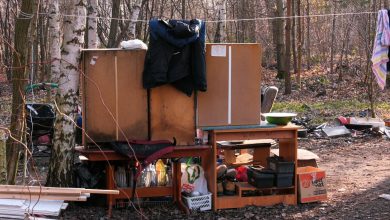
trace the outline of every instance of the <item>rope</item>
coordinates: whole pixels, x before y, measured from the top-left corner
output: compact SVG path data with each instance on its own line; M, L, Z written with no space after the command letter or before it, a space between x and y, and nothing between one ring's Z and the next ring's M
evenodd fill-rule
M296 16L298 15L292 16L268 17L250 18L235 19L217 20L210 20L205 19L203 20L207 23L230 22L249 21L263 21L270 20L283 19L304 18L324 17L337 16L343 16L358 15L371 14L375 14L378 12L369 11L365 11L363 12L349 12L343 13L321 14L304 15ZM78 15L72 14L59 14L60 16L67 17L84 17L90 19L102 19L113 20L124 21L139 22L148 23L149 21L150 20L145 20L135 19L137 20L122 18L105 17L99 16ZM33 14L28 14L21 11L20 12L21 14L27 17L33 16ZM50 14L48 13L37 13L38 15L47 16Z

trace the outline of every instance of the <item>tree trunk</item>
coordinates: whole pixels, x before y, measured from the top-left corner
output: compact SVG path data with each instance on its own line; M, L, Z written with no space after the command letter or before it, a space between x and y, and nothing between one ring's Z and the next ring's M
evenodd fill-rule
M274 42L276 42L277 67L278 72L277 74L277 78L284 78L285 76L286 71L285 67L286 61L286 54L284 36L284 19L275 19L273 24L274 28L273 34ZM284 17L283 1L284 0L276 0L276 12L275 17Z
M285 33L286 47L286 55L285 74L285 90L284 94L291 94L291 89L292 91L291 84L291 74L290 70L291 56L291 18L287 18L286 23ZM291 4L291 0L287 0L287 17L290 17L291 15L291 8L292 10Z
M78 103L79 72L80 50L84 42L84 33L86 20L85 16L86 14L85 5L83 0L73 0L71 3L69 13L81 15L77 17L64 17L64 31L63 48L61 52L61 72L59 80L59 86L56 98L56 103L59 111L56 116L52 151L50 161L47 185L52 186L58 186L67 187L72 186L73 176L73 161L75 141L75 125L71 120L75 119L77 113Z
M307 65L307 69L310 70L311 68L311 61L310 40L310 16L309 18L310 12L310 4L309 0L306 0L306 13L307 17L306 22L307 22L306 45L306 53Z
M298 32L298 46L297 50L298 54L297 73L297 76L296 76L298 88L300 91L301 87L301 79L302 61L302 49L303 41L304 37L302 36L304 31L304 26L303 28L304 21L303 23L303 18L299 17L301 16L301 0L297 0L297 14L299 18L298 19L298 28L297 26Z
M130 25L129 26L129 34L130 39L135 39L136 37L136 24L137 24L136 20L138 20L139 14L141 9L141 5L142 1L140 0L136 0L132 8Z
M108 39L107 47L110 48L118 47L117 46L117 36L118 26L119 22L118 19L111 19L109 36ZM120 10L121 0L114 0L112 4L112 13L111 17L114 18L119 18L120 12Z
M337 16L333 15L332 24L331 45L330 58L330 74L333 74L334 72L334 61L335 45L335 37L336 21L336 17ZM337 3L336 1L333 1L333 14L335 14L336 13Z
M25 98L24 88L27 82L28 74L27 75L28 67L28 43L28 35L30 23L32 17L27 17L23 14L19 14L15 26L15 35L14 39L15 45L15 51L13 57L13 68L14 66L12 77L13 86L12 107L11 124L10 129L12 134L16 139L21 140L23 139L25 123L25 113L24 102ZM7 145L7 162L8 184L14 184L15 182L17 165L22 146L9 139ZM20 10L27 14L33 14L33 8L34 0L23 0Z
M4 135L1 131L0 134L0 185L8 184L7 183L7 166L6 159L6 142L4 137L3 137Z
M292 44L291 50L292 48L293 61L293 65L294 73L295 75L298 71L297 68L297 59L296 42L296 21L297 19L295 18L296 12L296 4L293 0L292 3L292 15L294 18L292 20L292 30L291 34Z
M216 7L218 18L217 17L218 22L217 24L216 31L214 39L215 44L216 43L225 42L226 40L226 0L220 0L219 2L218 0Z
M50 4L49 5L49 28L51 36L50 39L51 39L50 46L51 69L51 82L57 83L59 82L60 72L61 53L60 40L60 27L59 6L59 0L52 0Z
M185 7L186 3L186 0L181 0L181 7L182 7L181 11L182 19L186 19L186 5Z
M97 21L96 17L98 16L97 12L98 0L88 0L87 13L88 18L87 21L88 28L87 29L87 47L90 48L97 48L99 47L99 43L97 35Z

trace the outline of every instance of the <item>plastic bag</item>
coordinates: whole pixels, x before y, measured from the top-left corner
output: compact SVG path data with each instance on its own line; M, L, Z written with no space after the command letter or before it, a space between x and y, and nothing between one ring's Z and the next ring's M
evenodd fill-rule
M160 159L156 162L156 166L157 182L157 186L165 186L167 183L167 171L164 162Z
M133 39L135 40L122 41L120 44L121 48L126 49L143 49L147 50L148 48L146 44L140 40L138 39Z
M193 192L198 192L201 194L199 195L204 195L208 194L207 182L204 175L204 171L202 167L200 165L196 164L182 163L181 166L182 178L181 176L182 190L183 191L189 194Z

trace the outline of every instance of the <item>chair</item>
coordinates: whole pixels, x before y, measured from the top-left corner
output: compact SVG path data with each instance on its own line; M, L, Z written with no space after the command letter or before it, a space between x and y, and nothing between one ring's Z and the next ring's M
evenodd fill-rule
M263 87L261 90L261 113L269 113L271 110L276 97L278 92L278 88L274 86L266 86L268 87ZM262 120L264 120L264 118L265 117L261 116Z

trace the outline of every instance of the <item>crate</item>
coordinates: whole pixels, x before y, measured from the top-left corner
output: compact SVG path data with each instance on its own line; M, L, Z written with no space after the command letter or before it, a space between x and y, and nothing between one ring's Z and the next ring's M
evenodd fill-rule
M250 184L258 188L269 188L273 187L274 183L274 174L272 170L266 169L258 169L251 167L247 170L248 180L249 184Z
M268 168L269 168L273 170L277 173L294 173L294 169L295 167L294 162L288 162L283 159L283 157L275 156L271 157L269 157L267 158Z
M189 209L194 210L198 210L202 211L211 210L212 206L212 194L210 193L206 195L205 195L190 197L182 196L182 197L186 204Z
M275 176L275 186L278 187L283 188L287 187L291 187L293 184L293 173L277 173Z

